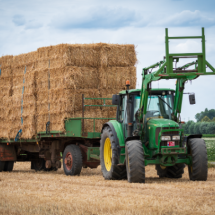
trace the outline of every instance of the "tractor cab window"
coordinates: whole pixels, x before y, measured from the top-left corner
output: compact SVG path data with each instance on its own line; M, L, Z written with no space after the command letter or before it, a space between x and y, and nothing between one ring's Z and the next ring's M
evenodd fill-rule
M138 110L140 105L140 96L135 95L134 98L134 110L133 119L135 122L135 114Z
M170 95L150 95L148 98L148 103L147 107L146 120L149 118L158 118L171 119L172 107L173 103L173 99L172 94L168 94Z
M119 117L120 121L124 121L125 124L127 121L127 114L126 110L127 100L127 96L122 96L121 105L120 116Z

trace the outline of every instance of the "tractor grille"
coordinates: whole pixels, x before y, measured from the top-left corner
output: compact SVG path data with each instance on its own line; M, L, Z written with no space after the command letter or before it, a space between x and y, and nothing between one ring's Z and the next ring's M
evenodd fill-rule
M164 132L163 135L167 136L171 136L171 140L172 138L172 136L179 135L179 131L172 131L168 132ZM155 136L156 140L156 145L158 145L158 137L161 130L161 127L157 127L159 128L156 128L156 132ZM167 141L161 141L161 146L167 146ZM166 130L170 128L169 127L166 127L162 128L162 130ZM179 145L179 142L181 141L175 141L175 145ZM162 145L163 144L165 145Z

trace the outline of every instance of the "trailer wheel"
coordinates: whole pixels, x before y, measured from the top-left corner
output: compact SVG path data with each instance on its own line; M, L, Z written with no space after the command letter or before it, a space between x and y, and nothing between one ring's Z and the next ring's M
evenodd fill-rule
M103 176L106 180L115 180L126 179L126 166L124 165L118 165L119 163L119 151L118 153L119 146L116 140L117 137L115 137L114 133L110 127L106 126L102 131L101 135L100 146L100 159Z
M125 151L126 153L126 161L127 177L129 182L132 183L145 183L145 170L144 153L141 141L137 140L132 140L127 142L126 143Z
M4 171L12 172L11 171L13 170L14 162L15 161L7 161L5 162Z
M37 171L41 171L46 169L45 166L45 160L41 158L39 159L38 159L34 161L32 161L32 165L36 172Z
M169 178L182 178L182 175L184 172L185 165L183 164L175 164L174 166L170 166L166 167L160 165L156 165L157 174L159 177L160 178L166 177Z
M4 169L5 165L5 161L0 161L0 171L1 173Z
M207 179L208 172L207 159L207 154L206 145L204 140L200 138L193 138L188 140L188 150L192 157L192 164L189 166L188 167L189 176L190 180L195 181L206 181Z
M65 174L68 175L72 176L76 175L80 175L80 174L82 167L82 154L80 148L76 145L71 144L66 147L63 153L63 166Z

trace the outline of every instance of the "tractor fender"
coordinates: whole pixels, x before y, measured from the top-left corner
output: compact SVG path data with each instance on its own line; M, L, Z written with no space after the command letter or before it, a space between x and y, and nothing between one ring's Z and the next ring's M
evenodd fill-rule
M184 137L186 142L188 143L188 140L194 138L202 138L202 134L192 134L194 135L190 135L186 137Z
M117 145L121 146L119 147L123 147L125 146L125 142L123 134L122 126L121 125L118 121L114 120L110 120L110 121L104 124L102 128L102 131L104 127L109 126L111 129L114 135L115 140L118 144ZM116 137L118 138L115 138Z
M127 137L125 142L133 140L140 140L140 136L130 136L132 137Z

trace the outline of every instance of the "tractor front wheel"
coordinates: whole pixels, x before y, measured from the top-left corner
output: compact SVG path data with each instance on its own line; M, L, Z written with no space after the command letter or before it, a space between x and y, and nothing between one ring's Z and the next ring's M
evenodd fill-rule
M206 145L203 139L199 138L191 138L193 139L189 139L188 144L189 155L190 153L192 157L192 164L188 166L189 176L190 180L195 181L206 181L207 179L208 172L207 159L207 154Z
M100 147L100 159L103 176L106 180L115 180L126 179L126 166L124 165L119 165L119 156L120 158L119 145L117 139L116 132L114 132L109 126L105 126L107 127L104 127L101 134Z
M127 142L126 143L125 151L126 153L126 161L127 177L129 182L132 183L145 183L145 170L144 153L141 141L139 140L132 140Z

